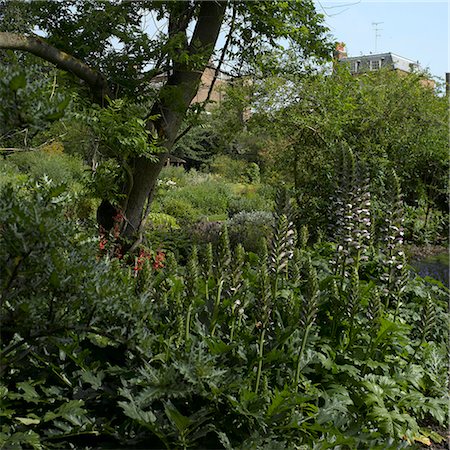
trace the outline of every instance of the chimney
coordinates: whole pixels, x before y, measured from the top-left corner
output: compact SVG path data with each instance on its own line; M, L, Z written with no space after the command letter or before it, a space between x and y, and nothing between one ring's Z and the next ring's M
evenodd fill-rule
M337 43L335 48L334 55L333 55L335 60L339 61L340 60L347 57L347 53L345 48L345 44L342 42L338 43Z
M445 75L445 88L446 96L450 97L450 74L448 71Z

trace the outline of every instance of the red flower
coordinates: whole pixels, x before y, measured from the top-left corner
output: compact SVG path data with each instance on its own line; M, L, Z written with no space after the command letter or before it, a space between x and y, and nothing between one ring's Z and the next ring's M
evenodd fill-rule
M100 250L104 250L106 246L107 242L107 239L106 238L102 238L99 243L99 248Z
M158 251L155 257L153 264L153 268L156 270L163 268L164 268L165 254L162 252Z

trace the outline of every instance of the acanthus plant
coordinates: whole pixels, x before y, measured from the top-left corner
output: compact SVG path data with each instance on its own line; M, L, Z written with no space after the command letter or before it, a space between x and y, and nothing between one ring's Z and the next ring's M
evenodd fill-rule
M404 230L403 203L399 180L395 170L392 169L389 175L389 181L392 188L387 192L391 198L389 203L390 209L386 211L383 225L380 230L382 240L384 245L381 245L383 272L380 278L383 286L382 290L382 294L385 299L386 307L393 303L397 306L397 311L401 304L401 300L408 276L408 273L404 248Z
M219 246L192 247L186 266L178 263L169 252L162 267L154 271L148 249L141 256L142 269L136 272L114 259L91 260L88 277L82 264L77 264L77 289L70 287L71 277L61 277L60 284L35 282L37 294L26 291L26 284L18 282L4 287L6 318L15 318L9 310L19 310L26 298L39 321L29 321L16 330L47 323L49 300L71 293L66 302L54 302L53 317L63 317L69 326L85 319L90 328L76 336L70 329L58 336L28 340L26 333L19 331L26 344L7 343L5 378L11 389L5 400L6 411L14 410L17 417L29 419L25 424L9 416L5 419L12 430L36 432L43 443L47 443L45 423L36 424L37 417L28 416L33 404L13 395L20 376L27 379L32 369L21 361L21 352L32 348L34 370L43 374L50 363L61 377L41 379L34 387L47 401L55 383L67 399L77 396L85 403L82 417L92 417L91 426L71 424L71 435L58 434L59 441L76 445L74 434L92 431L115 441L117 447L216 448L319 448L339 442L350 448L400 448L417 438L438 437L425 427L426 422L443 425L449 407L440 398L445 375L439 369L445 359L445 338L433 330L448 330L448 315L442 305L446 293L419 280L406 280L404 305L395 317L396 305L386 304L379 295L383 285L365 273L365 262L346 262L344 277L327 263L335 244L328 243L307 247L307 229L300 231L300 248L296 247L296 236L286 211L277 213L277 229L262 255L245 252L241 246L231 247L224 229ZM5 221L3 237L10 264L14 261L17 244L13 236L35 218L30 213L16 217L7 207L14 198L12 194L0 206ZM33 268L42 281L51 271L55 260L40 255ZM426 305L422 327L417 327L422 302ZM44 418L51 403L37 405ZM83 307L86 298L95 303L91 309ZM33 203L22 201L21 206L32 209ZM22 266L17 269L17 280L22 280ZM30 223L32 233L39 229L39 224ZM432 354L432 367L423 359ZM60 350L70 356L61 361ZM87 348L80 347L85 339L90 342ZM23 269L29 270L26 259Z
M334 275L339 275L342 280L351 276L351 271L355 268L358 272L360 263L368 261L372 240L371 196L368 179L358 174L358 167L351 149L343 149L341 157L340 179L336 189L336 195L330 198L330 213L335 219L335 223L332 229L333 238L337 243L335 257L329 262L335 266Z

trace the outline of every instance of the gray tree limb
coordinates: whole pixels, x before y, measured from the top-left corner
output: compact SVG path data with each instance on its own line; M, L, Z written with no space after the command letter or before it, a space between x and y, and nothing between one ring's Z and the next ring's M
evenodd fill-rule
M42 39L36 36L30 36L7 32L0 32L0 49L18 50L30 53L43 59L55 65L61 69L72 73L89 85L96 99L96 101L102 103L105 96L109 94L109 87L105 77L81 61L49 44Z

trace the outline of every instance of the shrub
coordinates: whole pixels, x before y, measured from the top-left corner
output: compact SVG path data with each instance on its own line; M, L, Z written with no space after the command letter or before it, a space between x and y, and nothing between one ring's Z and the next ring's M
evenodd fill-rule
M225 217L229 200L231 197L230 189L227 184L219 181L211 180L211 181L167 189L160 189L156 202L156 208L163 212L173 216L181 222L185 223L192 222L201 218L216 215L221 215Z
M271 237L274 222L272 213L264 211L259 211L245 212L246 211L235 214L227 223L231 243L234 245L241 243L247 251L260 252L262 248L262 243L264 239L267 239Z
M149 213L147 217L146 222L150 228L157 229L165 229L167 230L178 229L180 228L175 218L169 214L159 213L153 213Z
M27 179L27 175L23 173L17 171L17 167L14 163L5 156L0 165L0 189L9 184L16 184L14 183L20 184L24 183Z
M220 232L222 228L223 223L219 221L207 221L203 220L192 225L191 230L193 242L200 244L212 243L217 244L219 240Z
M181 187L187 184L190 177L190 173L186 171L183 167L167 166L161 170L159 179L162 184L170 180L176 183L177 186Z
M179 222L184 224L193 222L200 214L189 201L181 196L180 197L172 196L166 196L163 200L160 208L165 212L163 213L175 218Z
M267 211L271 211L272 207L272 202L258 194L249 195L244 193L242 196L236 196L231 198L228 204L227 212L230 218L241 212Z
M258 164L254 163L249 163L246 169L245 170L245 175L247 179L248 182L253 183L259 183L260 181L260 169L258 165Z
M245 178L247 168L247 164L245 161L234 159L228 156L224 155L216 156L210 164L210 169L212 173L217 174L223 177L228 180L236 182L242 182Z
M13 154L8 157L9 162L14 164L20 172L25 173L32 178L38 179L45 175L56 183L64 183L69 184L81 180L86 169L86 167L79 157L68 155L61 153L55 153L44 151L34 151L30 152L22 152Z

